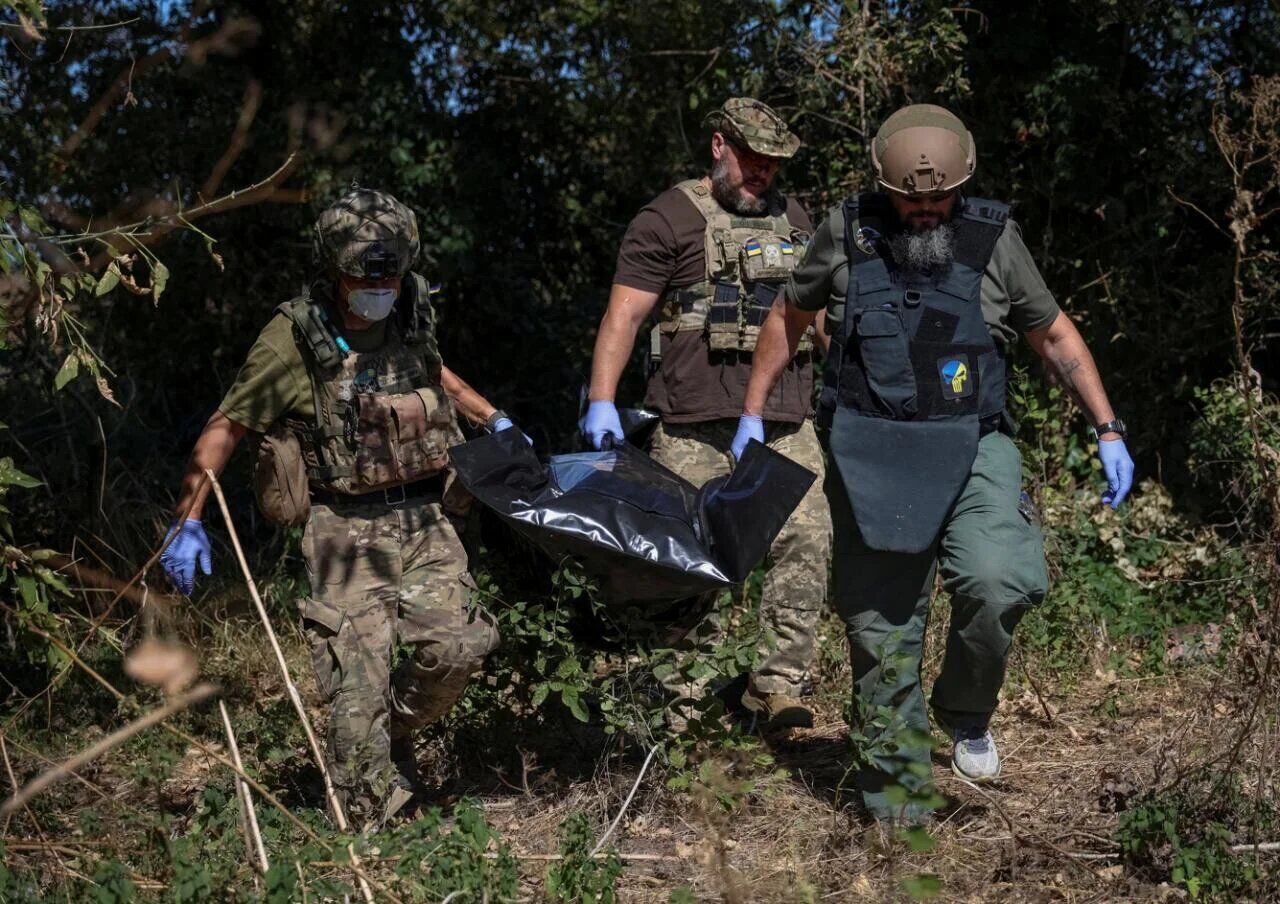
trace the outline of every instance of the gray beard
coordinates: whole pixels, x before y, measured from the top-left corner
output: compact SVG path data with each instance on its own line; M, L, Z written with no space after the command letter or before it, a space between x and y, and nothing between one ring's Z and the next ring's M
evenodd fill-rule
M953 262L955 251L955 227L950 223L944 223L925 233L901 232L891 237L889 243L894 260L904 269L923 271L945 270Z
M766 212L767 204L764 198L756 198L745 195L740 188L730 185L727 162L722 159L714 161L710 172L711 190L714 199L725 209L740 216L757 216Z

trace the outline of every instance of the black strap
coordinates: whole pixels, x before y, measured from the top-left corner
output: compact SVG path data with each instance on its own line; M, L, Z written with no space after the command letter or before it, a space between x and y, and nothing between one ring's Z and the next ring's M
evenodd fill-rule
M444 475L440 474L402 485L360 494L351 494L337 493L319 488L311 488L310 495L312 503L325 505L376 504L441 495L444 488Z

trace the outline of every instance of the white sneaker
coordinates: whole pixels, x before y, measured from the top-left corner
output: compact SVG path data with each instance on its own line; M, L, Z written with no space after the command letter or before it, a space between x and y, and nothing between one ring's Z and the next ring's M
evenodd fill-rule
M993 736L989 730L959 729L953 732L954 747L952 762L953 772L959 777L976 782L984 782L991 781L999 777L1001 770L999 755Z

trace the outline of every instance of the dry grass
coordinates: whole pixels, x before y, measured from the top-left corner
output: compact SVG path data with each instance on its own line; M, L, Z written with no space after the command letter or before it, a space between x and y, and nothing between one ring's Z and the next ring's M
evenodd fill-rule
M768 902L908 899L901 881L921 873L939 876L945 901L1137 901L1179 898L1182 892L1137 881L1120 867L1112 834L1125 801L1197 754L1220 747L1245 699L1207 665L1169 677L1126 679L1103 673L1063 682L1039 673L1040 698L1023 670L1013 666L994 726L1005 762L1002 780L979 789L951 776L945 744L935 757L935 777L950 803L930 830L937 847L917 854L867 820L848 782L847 729L842 718L850 678L831 622L827 623L825 673L814 702L819 724L768 744L776 764L768 769L752 765L749 751L711 753L711 780L689 792L668 790L664 768L655 760L612 838L625 863L617 887L620 901L665 902L679 886L689 886L699 901ZM589 813L597 838L616 816L636 777L644 751L565 718L561 727L478 738L464 721L451 736L434 735L421 744L422 766L437 781L436 801L446 807L464 794L481 801L487 818L521 859L522 899L539 900L548 862L558 855L557 827L575 809ZM269 652L255 634L232 629L215 644L204 643L203 672L226 687L232 718L284 701L280 677L264 666ZM47 838L22 814L3 832L13 863L37 866L75 886L118 838ZM107 757L59 790L57 807L148 808L159 802L128 781L125 765ZM224 768L192 748L165 781L162 802L180 832L207 783L228 781ZM323 716L300 633L289 627L281 641L319 728ZM1256 793L1272 794L1268 754L1273 734L1263 730L1246 750L1244 773L1257 776ZM945 617L931 625L926 675L936 673ZM139 888L159 889L153 877L131 861L126 842L114 854L130 865ZM20 775L42 767L31 751L8 746ZM263 755L243 733L243 753L249 763Z

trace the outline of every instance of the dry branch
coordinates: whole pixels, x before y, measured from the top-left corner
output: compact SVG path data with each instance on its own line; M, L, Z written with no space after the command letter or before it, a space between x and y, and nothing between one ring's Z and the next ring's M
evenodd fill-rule
M45 771L23 787L0 806L0 816L6 816L25 804L46 788L139 733L161 722L170 716L212 696L219 691L215 685L205 683L174 699L164 706L149 713L104 738L58 766Z
M260 872L265 875L270 867L269 862L262 839L250 790L240 775L243 769L237 740L224 702L220 700L218 705L232 758L236 768L236 788L242 811L243 823L248 848L251 859L256 856Z
M301 723L323 781L327 803L340 831L347 832L349 824L341 803L338 798L323 754L296 686L292 680L287 663L264 605L254 582L220 484L212 469L205 472L216 496L243 575L256 609L266 632L289 697ZM352 845L348 845L348 853L364 899L371 904L374 899L359 858Z

